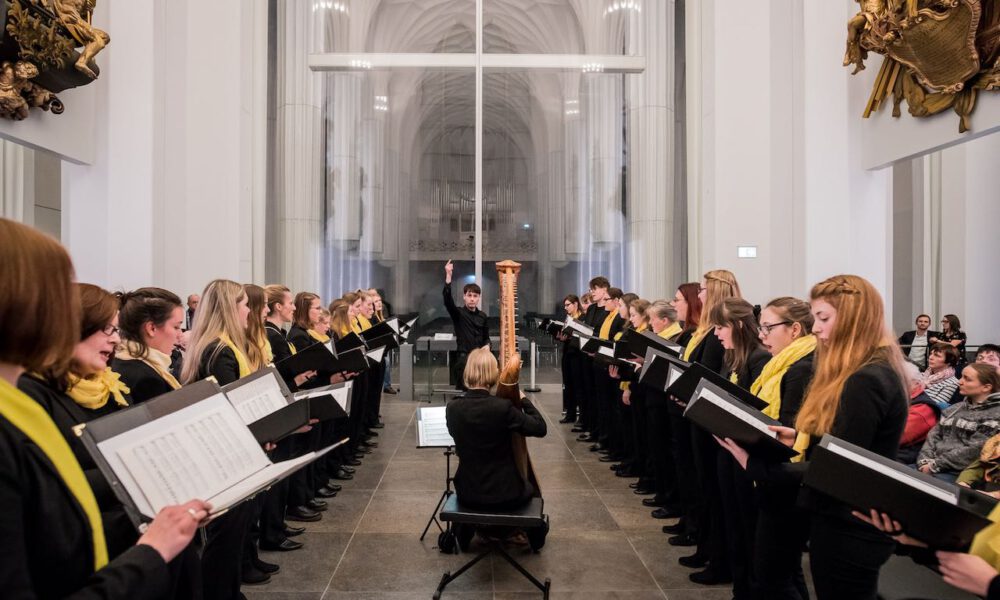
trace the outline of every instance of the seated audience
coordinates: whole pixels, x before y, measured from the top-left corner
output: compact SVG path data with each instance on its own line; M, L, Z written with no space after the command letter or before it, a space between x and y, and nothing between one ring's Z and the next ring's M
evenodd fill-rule
M978 363L990 364L1000 370L1000 346L993 344L983 344L978 349L975 358L975 362Z
M931 400L924 391L922 380L922 375L916 365L908 362L904 367L910 394L910 406L905 430L900 441L900 447L896 457L898 461L908 465L914 465L920 450L930 431L938 422L941 414L941 407Z
M930 337L929 340L933 345L940 342L948 343L957 349L959 353L961 361L965 362L965 356L967 336L965 332L961 330L961 324L959 318L953 314L946 314L942 320L942 330L939 335Z
M956 377L955 368L959 361L959 352L952 346L945 343L936 343L931 347L927 370L923 373L922 382L926 394L943 409L953 402L953 397L958 389L959 383Z
M910 362L914 363L922 370L927 369L928 350L932 344L929 339L941 336L939 332L930 331L931 317L925 314L916 316L915 323L916 329L905 332L899 337L898 341L904 354Z
M919 470L945 480L955 481L959 473L975 460L986 440L1000 432L1000 375L991 365L973 364L964 368L959 390L966 400L945 410L940 421L930 432L917 460Z
M1000 433L988 439L983 445L978 458L960 473L956 482L960 485L979 490L996 498L1000 498Z

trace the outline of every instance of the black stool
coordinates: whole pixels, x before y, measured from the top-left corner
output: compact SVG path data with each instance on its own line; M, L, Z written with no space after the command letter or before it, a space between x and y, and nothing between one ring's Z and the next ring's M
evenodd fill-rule
M483 511L467 508L460 505L457 494L450 494L439 515L440 521L450 523L472 526L507 526L525 529L548 528L548 516L543 513L544 501L540 498L534 498L525 506L514 511L501 513L493 511ZM495 552L502 557L543 593L543 598L548 599L551 582L548 577L542 583L530 573L504 549L501 541L490 541L489 548L468 562L453 574L449 571L444 574L433 596L434 600L438 600L446 586L483 559ZM537 552L537 548L532 549Z

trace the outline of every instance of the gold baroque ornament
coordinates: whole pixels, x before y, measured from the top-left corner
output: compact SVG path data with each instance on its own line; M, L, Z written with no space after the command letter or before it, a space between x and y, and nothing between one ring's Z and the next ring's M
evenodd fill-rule
M899 118L901 102L905 100L912 117L926 117L952 108L960 117L959 132L966 133L979 91L1000 90L1000 0L858 0L862 10L848 22L848 35L844 66L854 65L854 74L864 69L869 51L885 56L864 113L865 119L878 109L891 92L894 101L893 116Z
M37 107L58 114L63 112L63 103L54 95L64 90L89 84L98 77L99 71L93 59L110 41L109 34L91 25L96 0L7 0L3 38L0 42L0 117L17 120L27 118L29 107Z

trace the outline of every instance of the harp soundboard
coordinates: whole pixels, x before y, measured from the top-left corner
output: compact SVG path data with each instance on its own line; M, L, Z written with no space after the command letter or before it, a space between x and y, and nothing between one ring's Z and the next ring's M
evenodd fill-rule
M517 296L517 283L521 264L510 260L506 260L496 264L500 295L500 349L499 353L500 369L502 370L514 356L519 356L517 341L518 305Z

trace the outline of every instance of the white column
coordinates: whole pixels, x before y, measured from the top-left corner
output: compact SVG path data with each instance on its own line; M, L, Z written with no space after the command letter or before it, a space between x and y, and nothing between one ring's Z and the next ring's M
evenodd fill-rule
M33 224L34 206L34 151L11 141L0 140L0 217L22 222L29 225Z
M323 139L324 129L322 95L323 75L309 71L307 60L322 32L322 21L313 17L312 3L295 0L285 0L278 3L276 30L278 51L277 70L277 98L273 171L275 178L279 247L272 250L282 254L280 280L294 291L319 291L321 279L323 196Z
M674 2L647 2L642 13L631 15L631 52L645 57L648 65L644 74L628 76L626 80L629 85L628 104L630 156L628 187L627 239L629 246L627 257L628 272L632 290L645 299L667 298L679 282L673 268L674 174Z

